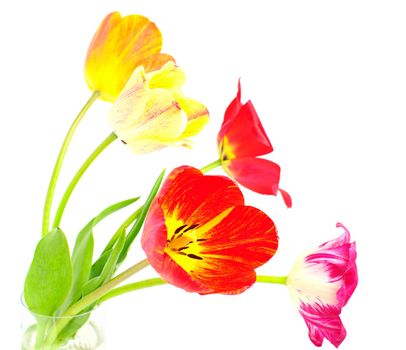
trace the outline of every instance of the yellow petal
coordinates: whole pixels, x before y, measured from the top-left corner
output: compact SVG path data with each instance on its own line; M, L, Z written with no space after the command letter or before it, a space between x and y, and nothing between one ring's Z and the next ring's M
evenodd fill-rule
M155 56L160 52L162 44L162 38L159 30L154 23L147 18L139 15L133 15L122 17L117 11L109 15L103 20L95 34L89 47L85 65L85 75L87 83L90 89L99 91L103 100L110 101L114 101L120 93L136 67L143 64L143 61L146 60L147 65L156 68L156 64L163 63L166 56L163 57Z
M145 105L144 112L137 121L137 131L133 135L138 138L151 138L164 141L173 140L177 140L183 133L187 125L187 117L180 109L169 90L155 89L149 91L147 95L148 100Z
M185 97L180 94L176 94L176 99L181 109L186 113L188 120L187 126L182 135L181 138L185 138L193 136L199 133L203 128L209 120L209 114L207 109L204 105L197 101L193 99Z
M172 61L165 64L160 70L152 72L147 74L147 78L149 82L149 87L152 89L160 88L165 89L178 90L184 85L185 79L185 74L182 69L178 66Z
M128 144L133 143L139 139L151 139L167 143L177 140L186 128L187 122L187 117L180 109L177 104L170 91L162 89L156 89L152 90L141 90L122 98L120 97L121 106L113 108L110 117L110 121L118 137ZM135 103L131 102L135 100Z
M147 92L148 92L146 84L145 75L143 67L138 67L134 72L120 95L116 100L111 109L109 115L109 120L110 124L117 134L118 135L124 135L127 129L134 127L144 112L146 104L148 100ZM119 137L124 140L123 137Z
M150 72L158 70L162 67L168 62L171 61L175 61L173 57L171 55L162 53L159 53L149 56L142 60L142 63L141 61L143 67L146 72Z

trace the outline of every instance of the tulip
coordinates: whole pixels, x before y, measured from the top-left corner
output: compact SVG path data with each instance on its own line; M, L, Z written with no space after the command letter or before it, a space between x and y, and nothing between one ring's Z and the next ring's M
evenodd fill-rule
M194 168L184 166L176 169L169 175L151 206L145 222L141 243L151 265L165 281L185 290L202 294L220 293L227 294L238 294L250 287L256 280L255 269L269 260L274 254L278 245L277 231L273 222L267 215L258 209L244 205L244 198L237 185L227 177L219 176L209 176Z
M237 95L226 110L223 123L217 137L217 142L221 165L227 174L241 185L249 189L262 194L275 195L280 192L287 206L291 208L292 202L290 196L287 192L279 188L280 172L281 170L279 165L267 159L258 158L258 156L269 154L274 150L251 101L249 101L244 104L241 103L241 87L239 82Z
M196 135L208 121L209 117L207 109L203 104L183 95L180 90L185 80L185 73L171 61L167 63L158 71L146 73L143 67L137 67L114 104L109 115L110 124L118 137L135 153L148 153L172 145L190 146L189 137Z
M300 313L304 319L309 331L310 340L317 346L321 346L324 338L330 341L334 346L338 347L346 337L346 330L339 316L343 307L347 304L357 285L358 279L356 263L356 247L355 242L350 243L350 233L342 224L336 226L344 229L343 235L336 239L325 243L301 257L297 260L287 278L286 282L292 298Z
M99 26L89 46L85 64L85 75L86 81L90 89L94 92L98 92L100 98L106 101L113 102L118 96L132 74L136 67L142 65L147 72L159 69L167 62L174 59L169 55L160 52L162 47L162 38L161 33L155 24L145 17L140 15L133 15L122 17L119 12L114 12L105 17L105 18Z

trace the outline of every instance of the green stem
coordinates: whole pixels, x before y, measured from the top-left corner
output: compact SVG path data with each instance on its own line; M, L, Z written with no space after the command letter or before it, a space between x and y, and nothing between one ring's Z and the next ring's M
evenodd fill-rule
M45 201L43 212L42 233L42 237L49 232L50 215L54 193L57 182L64 159L69 145L74 133L80 122L83 118L86 113L91 106L98 98L100 94L98 91L94 91L88 100L79 113L70 127L66 135L58 155L51 177Z
M259 274L256 278L256 282L264 283L281 284L286 285L287 279L288 276L259 276Z
M52 344L56 339L59 334L64 328L71 320L71 317L78 314L88 306L96 302L102 297L115 287L133 275L149 265L148 259L144 259L123 272L115 277L108 282L92 292L88 294L81 299L77 302L69 307L58 321L56 322L54 327L47 340L49 344Z
M66 310L63 316L71 316L75 315L79 313L89 305L95 302L103 296L112 289L133 275L149 265L148 259L144 259L123 272L112 279L108 282L87 295L85 296Z
M130 292L146 288L162 285L166 284L168 283L160 278L150 278L152 279L148 279L133 283L122 286L114 289L109 292L99 299L99 303L105 302L106 301L114 297Z
M220 164L222 164L220 159L217 160L205 166L200 169L203 173L205 173L220 166L222 165Z
M66 189L64 194L61 200L54 219L53 228L57 227L59 226L65 209L71 195L77 184L80 180L83 175L89 167L102 151L106 149L113 141L117 139L117 137L113 131L112 133L108 135L90 155L82 165L77 172L71 181Z

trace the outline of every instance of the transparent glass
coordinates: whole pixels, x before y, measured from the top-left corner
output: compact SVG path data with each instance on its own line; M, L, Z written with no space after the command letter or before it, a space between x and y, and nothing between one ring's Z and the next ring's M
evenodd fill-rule
M40 315L30 312L23 302L22 311L22 335L21 350L101 350L105 349L105 345L104 336L99 325L97 309L93 311L69 317L48 316Z

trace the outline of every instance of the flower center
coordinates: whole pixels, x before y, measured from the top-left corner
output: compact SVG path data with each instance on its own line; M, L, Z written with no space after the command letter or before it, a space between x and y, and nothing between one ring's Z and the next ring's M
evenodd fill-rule
M198 238L195 230L200 224L193 224L191 225L185 224L176 228L170 239L167 240L167 244L166 246L172 254L173 253L189 257L190 258L200 260L204 258L197 254L197 247L200 242L206 241L206 239Z
M222 161L226 161L231 159L235 159L235 155L233 150L230 144L229 143L227 136L224 136L223 140L220 146L219 152L220 160Z

